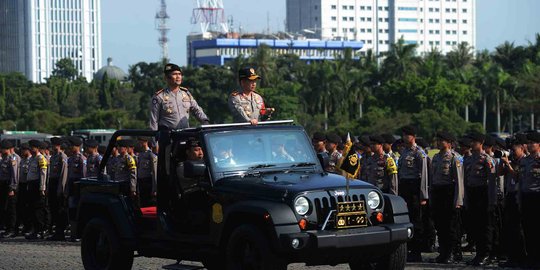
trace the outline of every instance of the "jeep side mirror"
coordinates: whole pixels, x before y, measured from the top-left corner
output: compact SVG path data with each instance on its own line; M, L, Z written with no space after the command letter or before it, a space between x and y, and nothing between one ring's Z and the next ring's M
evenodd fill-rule
M204 162L205 161L194 161L186 160L188 161L184 161L184 176L188 178L195 178L193 179L204 177L206 173L206 166Z
M317 153L317 157L324 171L325 170L329 167L330 159L330 157L327 152L319 152L321 153Z

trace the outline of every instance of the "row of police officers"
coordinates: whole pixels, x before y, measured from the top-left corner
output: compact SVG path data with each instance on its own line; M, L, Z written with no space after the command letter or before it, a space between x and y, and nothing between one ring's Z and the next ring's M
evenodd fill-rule
M536 208L540 202L540 133L519 134L505 141L494 137L478 133L470 133L458 140L453 134L445 131L436 132L435 140L438 151L431 159L416 134L416 128L412 126L402 127L402 137L398 140L389 134L354 137L355 150L360 162L358 178L378 186L382 191L401 196L407 204L411 221L414 226L414 237L408 245L408 261L415 262L422 261L421 253L426 250L426 238L429 238L430 223L425 220L431 220L438 239L440 253L435 262L445 264L462 261L462 235L467 234L468 250L476 251L475 256L468 264L476 266L483 266L491 263L498 258L501 266L510 267L520 266L538 268L540 255L538 245L540 238L539 228L540 222L536 217ZM336 165L345 153L341 152L342 138L335 134L325 134L316 132L311 139L316 153L329 155L330 161L326 167L326 171L339 173Z

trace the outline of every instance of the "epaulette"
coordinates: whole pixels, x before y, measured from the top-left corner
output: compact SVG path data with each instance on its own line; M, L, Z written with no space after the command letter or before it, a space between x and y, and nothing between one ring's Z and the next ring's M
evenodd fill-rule
M231 96L236 96L240 93L238 91L234 90L231 94Z
M424 149L419 146L416 146L417 149L421 154L424 158L428 156L427 155Z
M164 89L161 89L157 91L156 90L155 95L158 95L164 91Z
M180 86L179 88L180 90L188 92L190 90L188 88Z

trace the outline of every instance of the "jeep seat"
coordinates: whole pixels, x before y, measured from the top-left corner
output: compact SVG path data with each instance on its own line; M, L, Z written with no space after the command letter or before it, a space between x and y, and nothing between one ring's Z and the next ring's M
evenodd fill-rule
M145 218L157 218L157 207L155 206L151 206L153 207L148 207L140 208L142 213L142 217Z

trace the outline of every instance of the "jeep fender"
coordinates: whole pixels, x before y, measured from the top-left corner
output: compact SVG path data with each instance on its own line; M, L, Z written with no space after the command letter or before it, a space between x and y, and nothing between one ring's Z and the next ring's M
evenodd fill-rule
M251 201L242 201L231 205L224 209L224 213L223 226L219 226L216 233L217 235L218 245L226 243L231 233L238 225L246 222L253 223L266 234L273 246L277 248L279 245L279 235L283 233L296 233L300 232L297 218L290 206L282 202L260 201L253 200Z
M384 210L385 222L388 223L408 223L410 222L409 218L407 205L403 198L395 195L389 194L384 194L384 198L385 202Z
M128 214L130 210L128 209L127 205L123 199L117 196L112 196L108 194L91 193L89 194L85 194L81 196L77 213L77 223L76 234L80 237L86 225L92 218L99 217L103 218L111 223L111 224L122 240L128 240L128 242L134 244L135 236L133 217Z

